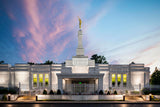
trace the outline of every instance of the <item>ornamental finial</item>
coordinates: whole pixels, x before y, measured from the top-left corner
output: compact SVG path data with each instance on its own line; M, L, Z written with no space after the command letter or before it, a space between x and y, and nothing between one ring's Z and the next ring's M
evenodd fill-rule
M78 16L79 20L79 27L81 30L81 24L82 22L80 18Z

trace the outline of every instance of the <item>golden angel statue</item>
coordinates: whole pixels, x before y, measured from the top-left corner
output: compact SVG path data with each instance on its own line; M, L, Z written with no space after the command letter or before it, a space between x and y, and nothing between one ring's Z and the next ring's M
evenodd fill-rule
M78 16L79 20L79 27L81 30L81 24L82 22L80 18Z

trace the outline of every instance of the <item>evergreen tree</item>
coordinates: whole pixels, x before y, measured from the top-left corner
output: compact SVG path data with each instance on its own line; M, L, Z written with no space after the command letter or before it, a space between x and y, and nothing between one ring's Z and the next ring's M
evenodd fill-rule
M151 84L154 85L160 85L160 72L157 68L156 66L155 70L151 76Z

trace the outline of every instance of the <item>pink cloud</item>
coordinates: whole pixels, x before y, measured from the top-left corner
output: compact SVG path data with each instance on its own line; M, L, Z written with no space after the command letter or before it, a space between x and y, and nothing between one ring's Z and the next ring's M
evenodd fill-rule
M58 10L59 6L56 4L62 4L58 1L40 2L37 0L28 1L30 0L24 0L24 9L25 9L24 13L27 20L25 28L18 28L13 31L17 33L14 36L19 44L21 44L19 45L25 49L21 51L21 55L22 59L26 61L41 62L42 62L49 59L45 59L46 55L49 54L48 51L54 54L54 56L56 52L55 60L59 60L56 58L62 53L66 46L72 39L73 35L69 36L66 36L68 32L72 32L74 26L73 22L78 19L75 17L72 18L70 15L71 13L67 10L66 6L60 5L63 7ZM42 5L48 6L44 9ZM48 50L48 45L51 49ZM51 13L47 12L51 10Z
M160 46L160 42L156 43L148 47L141 51L143 53L151 50Z
M16 20L16 18L12 12L8 11L7 12L7 13L10 19L15 20Z

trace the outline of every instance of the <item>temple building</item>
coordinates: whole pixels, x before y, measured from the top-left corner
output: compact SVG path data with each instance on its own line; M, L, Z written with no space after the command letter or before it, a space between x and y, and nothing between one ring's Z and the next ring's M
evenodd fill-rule
M100 90L104 90L102 91L114 89L119 90L140 90L144 87L148 85L149 85L149 76L150 72L149 67L145 67L144 64L139 63L121 64L95 64L95 60L91 60L88 58L89 57L84 55L84 50L82 42L82 38L81 19L80 21L80 25L78 33L78 46L76 50L76 55L71 58L73 59L69 60L65 60L65 64L52 64L48 65L44 64L21 64L23 63L13 65L12 67L10 64L0 64L0 87L19 87L21 91L43 91L44 89L51 90L51 89L55 91L59 88L63 93L74 94L80 93L83 94L91 94L99 91Z

